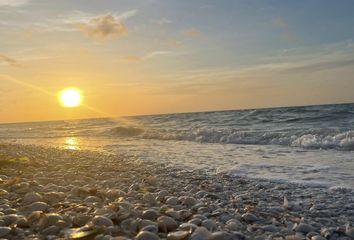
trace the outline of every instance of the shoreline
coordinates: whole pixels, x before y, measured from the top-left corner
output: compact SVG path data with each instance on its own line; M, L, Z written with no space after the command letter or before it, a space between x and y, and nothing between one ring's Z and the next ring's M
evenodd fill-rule
M165 239L178 240L191 239L195 240L210 239L310 239L314 240L329 239L354 239L354 228L346 225L354 223L354 190L338 188L334 189L286 182L282 183L273 181L213 174L198 170L175 168L162 163L154 163L128 159L124 156L108 155L96 152L63 150L30 145L0 144L0 156L18 159L13 162L0 167L0 238L17 239L119 239Z

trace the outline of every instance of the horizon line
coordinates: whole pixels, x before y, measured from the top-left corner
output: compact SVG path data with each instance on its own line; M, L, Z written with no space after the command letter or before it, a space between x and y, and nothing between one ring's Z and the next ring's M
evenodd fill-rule
M329 103L315 104L299 105L277 106L262 107L248 108L223 109L210 110L202 111L194 111L178 112L174 112L145 114L128 115L113 117L115 118L105 117L82 118L74 119L64 119L42 120L27 121L11 122L0 122L0 125L23 124L40 123L52 122L69 121L95 120L104 119L114 119L134 117L143 117L154 116L173 115L184 114L203 113L224 112L235 111L239 111L256 110L265 109L288 108L296 108L305 107L320 106L341 105L354 104L354 102L341 102L339 103Z

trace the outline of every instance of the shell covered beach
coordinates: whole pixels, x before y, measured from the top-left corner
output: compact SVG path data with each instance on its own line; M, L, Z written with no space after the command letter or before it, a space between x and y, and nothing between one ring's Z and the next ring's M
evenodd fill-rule
M232 177L225 174L213 174L194 169L172 167L162 163L133 160L128 157L85 151L74 151L28 145L2 144L0 148L0 239L124 239L153 240L157 239L182 240L280 239L307 239L311 240L338 239L344 240L354 239L354 194L351 189L339 188L311 187L294 183L276 182L238 177Z

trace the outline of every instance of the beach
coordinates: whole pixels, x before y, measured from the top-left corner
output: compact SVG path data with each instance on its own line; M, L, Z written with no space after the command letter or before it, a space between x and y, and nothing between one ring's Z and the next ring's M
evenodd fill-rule
M12 144L1 144L0 149L1 158L9 160L0 167L1 198L0 203L0 238L7 239L144 239L169 239L173 240L186 239L309 239L313 240L330 239L354 239L354 230L351 225L354 221L354 192L347 188L328 188L321 186L310 186L301 184L243 177L237 177L219 173L215 174L198 169L171 166L163 163L143 161L116 154L107 154L91 151L75 151L43 146Z

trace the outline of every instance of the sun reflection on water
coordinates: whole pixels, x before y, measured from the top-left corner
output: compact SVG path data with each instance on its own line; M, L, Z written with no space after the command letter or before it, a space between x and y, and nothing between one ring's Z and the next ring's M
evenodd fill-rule
M65 138L64 148L70 150L80 150L79 143L78 139L75 137L69 137Z

